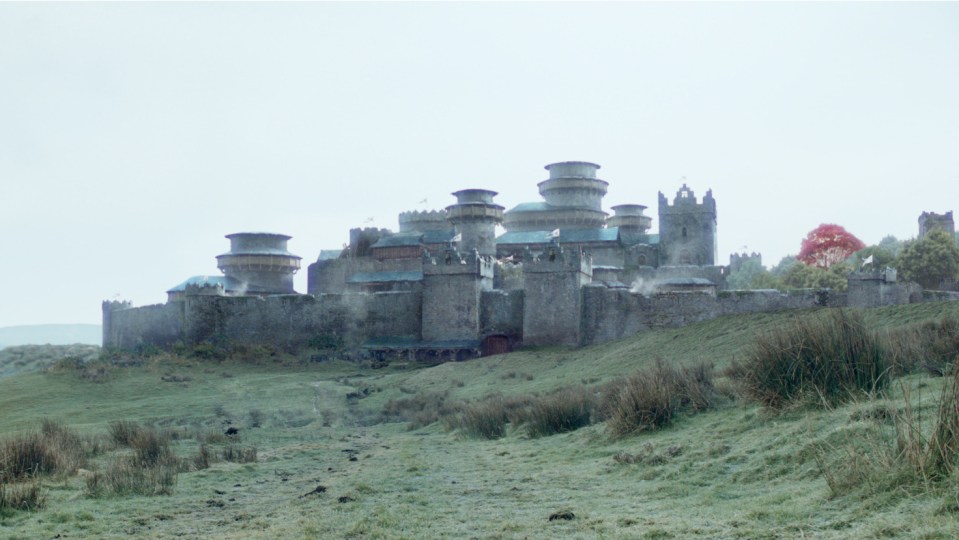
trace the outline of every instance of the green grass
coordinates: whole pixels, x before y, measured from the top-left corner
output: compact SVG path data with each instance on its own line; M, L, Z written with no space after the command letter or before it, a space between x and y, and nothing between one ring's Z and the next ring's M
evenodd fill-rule
M957 488L894 483L892 490L855 486L837 495L821 472L848 469L848 449L884 443L895 430L889 415L904 409L903 390L911 395L913 412L931 427L944 379L918 373L891 383L884 397L817 410L803 408L774 413L757 406L728 400L700 414L679 416L664 429L613 439L604 422L561 434L531 438L525 429L508 426L504 437L495 440L469 439L437 422L411 431L406 422L381 422L388 402L434 393L452 402L544 395L563 387L602 384L662 362L686 366L708 361L722 371L758 333L778 328L797 317L795 311L719 318L680 329L662 330L591 348L535 350L428 368L396 367L370 371L342 361L314 364L287 358L258 364L173 358L161 354L133 367L114 367L107 381L91 382L68 370L26 372L0 378L0 439L39 429L41 418L55 418L85 437L110 433L110 422L130 421L170 432L170 448L181 458L194 458L203 444L213 456L208 467L180 471L171 495L89 497L83 476L40 477L44 509L0 512L0 538L104 538L196 536L216 538L684 538L950 538L959 536ZM864 320L873 329L959 316L959 302L866 310ZM90 459L89 468L100 471L133 450L117 445ZM229 446L256 450L256 461L236 462L219 458ZM231 442L222 435L227 426L238 427L241 441ZM569 511L575 519L549 521L550 515Z

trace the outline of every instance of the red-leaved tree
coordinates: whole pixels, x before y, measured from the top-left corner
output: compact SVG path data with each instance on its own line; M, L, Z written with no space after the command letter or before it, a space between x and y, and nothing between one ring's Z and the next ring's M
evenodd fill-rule
M822 224L810 232L802 242L800 252L797 259L807 265L823 268L827 268L846 259L852 254L865 247L863 242L839 225L833 224Z

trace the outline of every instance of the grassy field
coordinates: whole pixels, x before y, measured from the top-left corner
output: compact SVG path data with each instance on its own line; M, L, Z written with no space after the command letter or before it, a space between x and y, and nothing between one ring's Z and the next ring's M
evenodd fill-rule
M373 370L345 362L311 363L290 357L213 361L162 355L90 372L59 364L59 369L23 372L0 377L0 439L39 428L42 418L55 419L89 437L108 433L111 421L130 420L178 434L171 443L178 456L195 456L204 436L215 450L231 443L210 436L238 427L238 445L257 447L256 463L215 462L208 468L180 472L171 495L90 497L83 473L42 477L45 508L35 511L0 510L0 538L164 538L173 536L231 538L959 538L959 482L954 477L934 485L865 479L836 493L826 479L842 476L892 444L894 412L908 409L925 425L931 422L945 378L917 373L896 380L884 395L822 410L802 406L775 413L725 394L713 409L694 416L681 416L667 429L612 439L604 422L559 435L531 438L515 427L498 440L471 440L437 422L412 431L405 422L388 422L383 409L396 400L439 395L453 402L542 394L567 387L598 386L661 361L678 366L710 361L720 370L739 358L757 333L773 331L802 313L786 312L721 318L678 329L657 331L585 349L540 349L427 368L410 365ZM881 330L959 315L959 303L938 303L866 310L867 325ZM97 471L128 450L107 445L85 468Z

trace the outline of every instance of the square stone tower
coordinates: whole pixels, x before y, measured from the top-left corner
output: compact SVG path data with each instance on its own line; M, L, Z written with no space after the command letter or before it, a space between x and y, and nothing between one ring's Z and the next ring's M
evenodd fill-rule
M955 237L955 226L953 216L953 212L949 211L944 214L939 214L932 212L924 212L918 217L919 229L919 237L921 238L925 236L930 232L937 229L942 230Z
M717 240L716 232L717 222L716 203L711 190L707 191L701 203L697 202L695 193L683 183L671 206L661 191L659 196L660 264L669 266L682 265L713 266L717 260Z
M578 250L566 251L555 242L541 255L535 257L528 253L523 264L525 287L523 330L523 344L532 346L559 345L578 346L581 340L582 287L592 282L592 261L589 255Z
M493 289L494 263L491 257L479 255L476 250L464 255L450 247L436 256L424 255L423 270L422 337L426 342L449 341L479 341L480 334L481 311L480 307L481 293Z

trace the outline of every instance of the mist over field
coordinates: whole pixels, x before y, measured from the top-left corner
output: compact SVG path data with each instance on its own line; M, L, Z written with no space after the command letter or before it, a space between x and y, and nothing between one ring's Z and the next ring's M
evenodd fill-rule
M46 344L55 345L81 344L100 345L102 340L102 330L100 324L47 324L45 325L28 325L0 327L0 348L24 345L42 345Z

